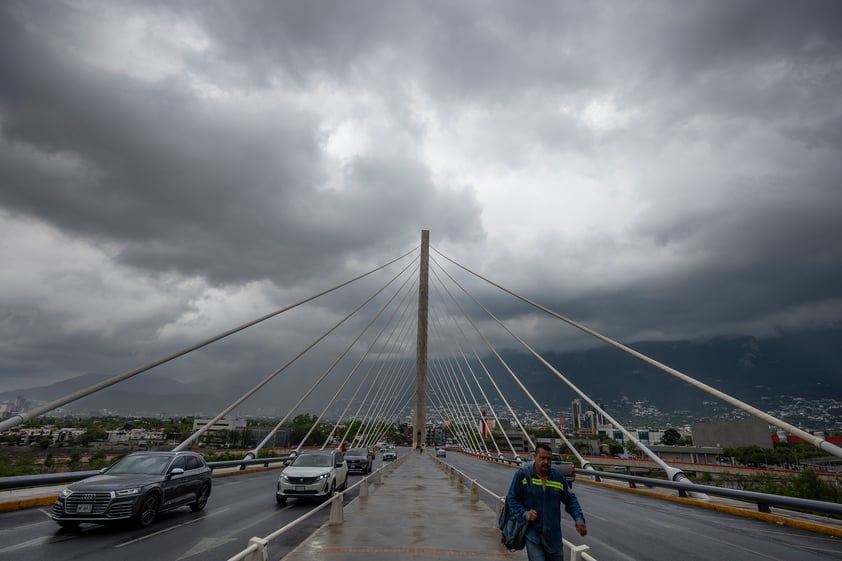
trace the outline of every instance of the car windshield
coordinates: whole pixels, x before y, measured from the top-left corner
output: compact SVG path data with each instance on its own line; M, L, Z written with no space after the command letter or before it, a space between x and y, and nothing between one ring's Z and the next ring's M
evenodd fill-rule
M330 467L333 463L332 456L328 454L306 454L298 457L292 464L293 466L300 467Z
M163 455L140 455L136 456L128 456L117 462L108 470L107 474L137 474L158 475L163 474L172 457Z
M359 448L355 448L350 450L349 450L346 455L347 456L365 456L369 453L367 449Z

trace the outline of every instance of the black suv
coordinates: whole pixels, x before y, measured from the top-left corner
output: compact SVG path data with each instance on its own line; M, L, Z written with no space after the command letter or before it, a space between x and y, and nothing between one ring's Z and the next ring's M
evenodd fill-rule
M352 448L345 453L344 457L348 465L349 472L358 471L364 474L372 472L372 458L367 448Z
M75 527L82 523L105 523L130 520L143 527L152 523L158 513L188 505L192 511L202 511L208 500L212 485L212 471L200 454L187 451L174 452L136 452L126 456L108 468L103 469L101 474L87 478L72 484L62 491L52 509L52 519L63 527Z

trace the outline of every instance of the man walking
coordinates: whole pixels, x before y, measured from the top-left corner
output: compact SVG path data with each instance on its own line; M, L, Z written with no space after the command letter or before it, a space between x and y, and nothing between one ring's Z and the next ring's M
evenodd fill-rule
M582 511L577 499L570 489L564 476L557 470L551 467L552 453L548 444L540 443L536 445L534 465L524 467L517 471L508 490L507 501L513 516L520 516L528 520L526 547L528 561L563 561L563 550L561 530L561 503L565 503L565 510L573 518L577 532L582 536L587 535L587 529Z

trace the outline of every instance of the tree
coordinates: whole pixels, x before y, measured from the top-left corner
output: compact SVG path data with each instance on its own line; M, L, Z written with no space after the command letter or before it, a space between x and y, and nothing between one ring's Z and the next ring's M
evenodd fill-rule
M681 434L677 430L673 428L668 428L663 434L661 441L662 444L671 446L680 444L682 440Z
M286 425L291 427L291 441L294 445L298 445L303 439L310 429L317 422L318 416L307 414L299 414ZM324 424L320 424L313 431L308 438L308 442L322 444L330 431Z
M623 452L624 448L621 443L614 439L608 439L603 442L608 445L608 451L611 456L618 456Z
M54 465L54 459L52 454L51 453L47 453L43 463L44 471L48 473L49 473Z
M72 471L77 471L80 465L81 461L81 456L77 451L71 454L68 464L69 469Z
M750 446L731 448L727 448L723 451L726 456L731 456L740 464L757 467L762 465L777 464L778 460L775 451L755 445Z
M99 426L92 426L88 428L83 434L78 437L78 441L86 445L92 441L102 440L106 440L108 436L106 430Z
M793 487L794 495L803 498L829 502L838 502L842 497L842 493L837 489L831 485L821 480L817 474L809 469L805 469L802 473L797 476L793 482Z

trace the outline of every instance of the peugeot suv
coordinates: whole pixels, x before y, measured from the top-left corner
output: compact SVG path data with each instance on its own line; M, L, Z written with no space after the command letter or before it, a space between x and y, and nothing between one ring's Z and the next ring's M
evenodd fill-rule
M280 474L276 488L276 500L278 504L284 505L289 497L304 498L326 499L331 497L334 491L340 491L347 488L348 466L340 450L326 451L304 451Z
M71 484L61 492L52 508L52 519L62 527L73 528L82 523L103 523L131 521L142 527L150 525L159 513L188 505L192 511L200 511L206 506L212 487L212 471L200 454L187 451L174 452L137 452L128 455L96 475Z

